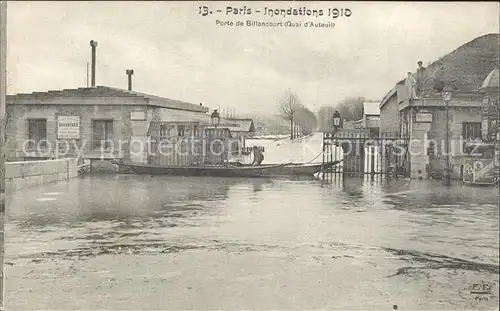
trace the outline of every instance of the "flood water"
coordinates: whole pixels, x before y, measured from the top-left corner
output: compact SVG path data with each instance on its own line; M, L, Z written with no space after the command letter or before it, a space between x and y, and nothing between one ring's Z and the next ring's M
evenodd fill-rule
M498 188L462 187L457 181L452 188L442 188L438 182L398 180L394 181L354 179L339 180L331 184L315 180L191 178L120 175L96 175L32 189L8 196L6 225L6 310L13 310L171 310L256 309L309 310L318 309L341 310L392 310L394 304L401 310L422 310L497 309L499 272ZM469 287L482 281L495 284L491 294L479 297L470 293Z

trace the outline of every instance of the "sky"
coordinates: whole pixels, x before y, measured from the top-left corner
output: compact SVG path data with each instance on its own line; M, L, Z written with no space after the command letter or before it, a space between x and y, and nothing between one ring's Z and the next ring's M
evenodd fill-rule
M134 69L133 90L216 108L234 109L236 115L253 114L271 114L277 112L277 103L288 88L297 94L303 105L314 111L325 105L332 106L348 96L363 96L372 100L379 100L409 71L415 71L417 61L432 62L478 36L499 32L499 4L494 2L473 3L433 2L208 2L83 2L66 2L9 2L7 15L8 51L7 66L9 94L83 87L87 86L87 64L90 60L90 40L97 40L96 84L127 89L126 69ZM227 21L298 22L335 22L334 28L216 26L216 20ZM263 16L265 7L276 9L301 8L323 10L324 15L317 17L305 16L277 17ZM328 8L349 9L352 15L335 18L328 16ZM228 6L239 8L244 6L252 10L252 14L225 14ZM207 6L212 13L206 16L199 15L199 6Z

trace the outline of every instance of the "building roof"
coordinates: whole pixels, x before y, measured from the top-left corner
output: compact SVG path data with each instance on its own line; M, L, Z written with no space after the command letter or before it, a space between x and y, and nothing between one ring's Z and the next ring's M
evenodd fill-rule
M231 131L253 132L255 132L255 129L253 119L247 118L228 118L228 121L233 122L237 124L237 128L240 128L238 129L231 129Z
M380 115L380 102L363 102L363 114L366 115Z
M496 68L492 71L491 71L484 81L479 89L481 90L488 89L498 89L500 86L500 73L499 68Z
M173 122L199 122L205 125L211 125L211 118L208 114L200 112L185 111L179 110L164 109L160 109L160 120L157 121L166 123ZM234 123L221 118L220 120L219 127L234 126L236 125Z
M221 119L221 123L220 122L219 127L224 126L224 128L228 128L231 132L242 132L251 133L255 132L255 128L254 126L253 119L247 118L227 118L226 121L225 126L222 122L223 119Z
M45 92L21 93L13 95L7 95L7 102L10 104L39 104L39 101L31 102L22 102L23 99L49 100L55 98L69 98L102 97L125 98L139 98L143 99L147 102L146 105L166 108L207 113L209 108L198 105L148 94L111 87L105 86L96 86L96 87L69 89L65 89L56 91L52 90ZM69 101L64 103L67 104L85 105L86 101L72 102ZM109 105L113 103L103 103L103 105Z

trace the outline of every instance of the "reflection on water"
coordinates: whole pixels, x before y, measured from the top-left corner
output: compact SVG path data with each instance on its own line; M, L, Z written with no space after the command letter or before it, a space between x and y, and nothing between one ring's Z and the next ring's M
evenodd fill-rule
M313 180L192 178L116 175L100 175L33 189L9 197L7 221L8 303L11 309L71 309L80 296L101 297L93 305L90 298L84 304L86 309L119 308L153 308L205 309L218 308L303 309L331 307L349 309L391 306L395 301L409 309L429 308L452 309L459 306L482 307L463 294L465 283L479 279L498 283L498 200L495 189L455 186L445 190L436 183L401 180L394 181L349 179L328 183ZM94 275L105 270L117 280L107 294L102 294L102 279ZM134 304L124 305L121 296L146 286L149 294L134 298ZM161 298L166 279L172 296L167 304ZM210 287L227 296L218 300L206 292ZM129 278L146 273L144 269L152 272L139 281L129 282ZM86 279L84 289L70 282ZM194 286L199 289L188 294L179 290ZM497 294L485 305L492 307L498 300ZM55 286L39 286L40 279ZM252 297L243 298L244 292ZM331 294L340 291L342 296Z
M9 209L7 216L17 220L24 220L28 226L38 224L42 226L67 222L122 221L128 221L136 218L157 216L166 213L165 216L171 216L170 213L185 209L185 202L210 201L216 201L226 199L229 186L236 181L222 180L215 180L208 178L191 179L164 177L156 178L148 176L133 177L126 175L111 176L105 175L98 178L87 177L67 183L64 192L50 193L33 189L31 193L36 197L36 204L32 204L33 196L13 196L11 204L17 206L22 206L22 209ZM49 198L53 200L42 200ZM190 206L189 210L194 210Z

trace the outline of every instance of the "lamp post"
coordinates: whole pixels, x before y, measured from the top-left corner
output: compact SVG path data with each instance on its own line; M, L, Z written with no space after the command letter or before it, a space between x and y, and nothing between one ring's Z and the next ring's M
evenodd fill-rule
M449 103L452 99L452 95L451 90L447 87L445 87L442 92L442 96L445 107L445 122L446 126L445 133L445 168L443 174L443 186L450 186L451 184L450 162L449 153Z
M213 125L216 130L220 122L220 116L216 108L211 115L211 119L212 125Z
M212 113L210 117L211 117L211 121L214 128L213 136L212 137L214 140L211 141L210 148L211 152L210 150L211 155L217 154L218 152L221 158L221 163L224 163L225 153L223 152L219 152L222 150L218 149L223 146L223 142L219 139L215 138L217 137L217 128L220 122L220 117L219 113L217 109L215 109ZM216 147L216 151L211 148L213 148L212 144L213 144L215 140L218 140L217 144L214 146L218 146Z
M340 127L341 129L342 119L341 115L338 110L336 110L333 115L332 118L334 130L335 133Z

